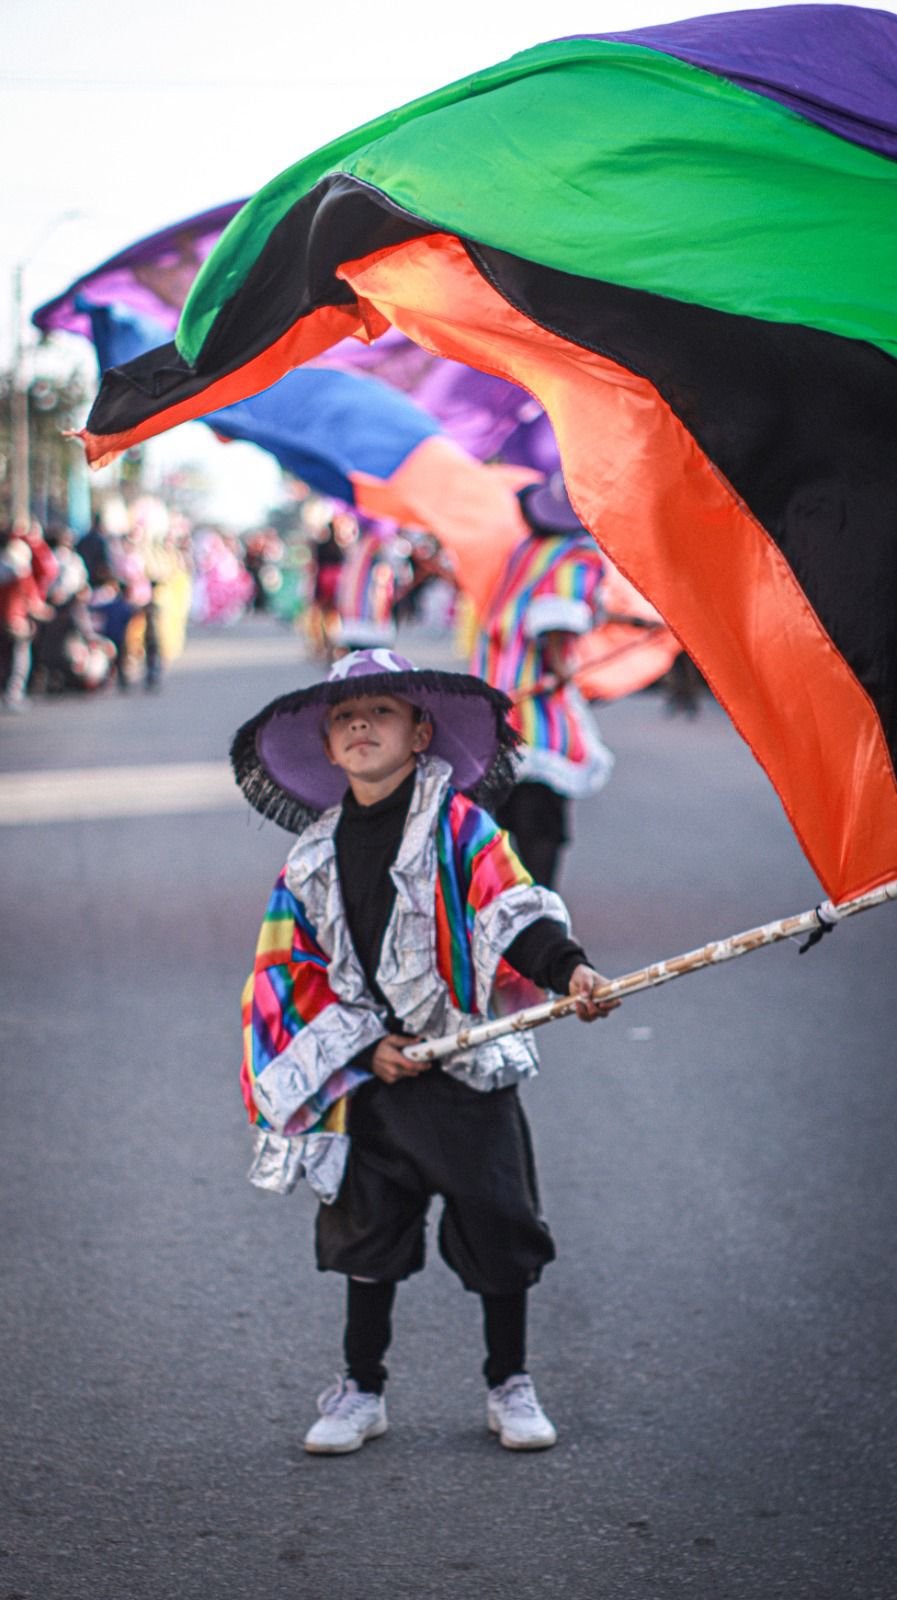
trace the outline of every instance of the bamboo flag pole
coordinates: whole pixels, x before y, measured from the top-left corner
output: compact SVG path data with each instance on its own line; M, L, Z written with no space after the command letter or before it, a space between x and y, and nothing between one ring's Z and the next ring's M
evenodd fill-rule
M781 940L807 935L812 943L847 917L897 899L897 879L836 907L828 900L814 909L775 921L706 945L686 953L642 968L596 987L591 997L598 1001L618 1000L637 992L660 985L705 967L722 963ZM566 996L552 1001L546 1001L503 1018L471 1025L443 1039L423 1041L404 1050L407 1057L419 1061L434 1061L514 1032L526 1031L573 1014L576 1008L576 999Z

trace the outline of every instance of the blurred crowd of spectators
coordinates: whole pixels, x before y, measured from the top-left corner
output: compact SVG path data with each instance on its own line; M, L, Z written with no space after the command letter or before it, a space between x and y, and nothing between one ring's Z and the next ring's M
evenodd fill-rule
M259 527L241 537L209 525L192 529L184 516L170 512L160 501L148 496L130 507L128 524L113 533L97 516L82 538L60 523L0 526L0 703L7 712L22 712L38 696L159 688L166 666L183 650L188 622L226 626L253 610L301 630L309 653L327 655L341 643L350 648L352 628L394 628L399 616L417 617L428 585L447 574L434 539L359 524L355 516L310 497L290 528ZM453 586L441 584L453 603Z
M19 713L27 707L29 697L73 691L90 692L112 684L124 692L140 682L149 691L159 686L163 663L178 654L183 645L192 589L190 551L183 533L150 538L142 527L112 538L103 531L98 518L79 541L68 526L50 524L45 531L38 523L0 529L0 693L5 710Z

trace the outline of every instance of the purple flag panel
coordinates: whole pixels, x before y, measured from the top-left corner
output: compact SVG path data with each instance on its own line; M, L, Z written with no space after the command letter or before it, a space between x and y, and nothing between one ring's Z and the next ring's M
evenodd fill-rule
M724 77L753 92L766 95L832 132L884 155L897 159L897 116L892 77L882 68L893 52L894 15L857 6L802 4L712 15L618 33L585 36L644 45Z

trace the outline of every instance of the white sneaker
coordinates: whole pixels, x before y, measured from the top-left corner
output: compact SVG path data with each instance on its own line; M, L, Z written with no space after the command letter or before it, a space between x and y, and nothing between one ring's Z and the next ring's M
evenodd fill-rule
M360 1390L354 1379L339 1379L319 1396L317 1404L321 1415L305 1436L304 1449L310 1453L333 1454L348 1453L358 1450L367 1440L384 1434L388 1428L384 1396Z
M499 1443L507 1449L528 1450L549 1448L556 1443L557 1431L540 1407L531 1378L526 1374L511 1375L502 1385L489 1390L487 1402L487 1418L489 1429L499 1434Z

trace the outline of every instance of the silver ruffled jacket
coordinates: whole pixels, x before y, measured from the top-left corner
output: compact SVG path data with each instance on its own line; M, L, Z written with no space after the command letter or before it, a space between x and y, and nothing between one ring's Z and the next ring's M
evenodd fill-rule
M320 1131L291 1136L284 1131L300 1107L339 1069L386 1033L385 1011L370 991L349 935L338 875L335 836L341 807L329 808L305 830L287 860L286 881L313 926L318 945L329 957L328 982L340 1003L327 1005L260 1074L253 1087L254 1100L271 1128L256 1131L256 1149L249 1177L256 1186L279 1193L290 1193L303 1173L322 1202L333 1202L341 1184L349 1149L348 1134ZM548 915L569 930L568 914L560 896L524 881L500 893L477 911L470 939L478 1010L472 1015L458 1011L437 965L435 903L437 867L436 822L450 785L450 766L438 757L421 757L403 837L391 874L397 894L383 942L376 980L392 1008L410 1032L434 1039L489 1016L499 960L517 935L536 919ZM536 1074L538 1057L532 1034L522 1032L461 1052L431 1070L444 1070L484 1093Z

